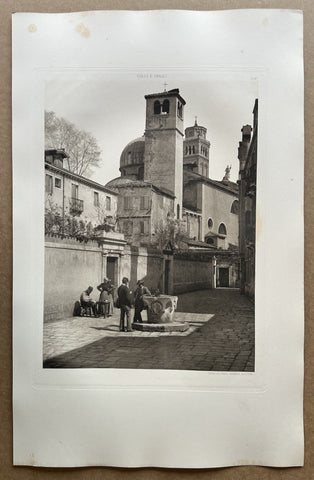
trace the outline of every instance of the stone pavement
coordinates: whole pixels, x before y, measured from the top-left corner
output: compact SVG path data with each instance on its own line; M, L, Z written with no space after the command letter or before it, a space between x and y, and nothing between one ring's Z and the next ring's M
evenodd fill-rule
M119 332L119 310L115 309L114 315L108 318L76 317L50 323L44 325L44 368L127 368L222 371L254 371L254 307L250 300L243 296L236 289L217 289L200 291L179 295L178 310L175 315L175 321L187 321L191 327L185 332L146 332L134 331L130 333ZM145 322L145 312L143 316Z

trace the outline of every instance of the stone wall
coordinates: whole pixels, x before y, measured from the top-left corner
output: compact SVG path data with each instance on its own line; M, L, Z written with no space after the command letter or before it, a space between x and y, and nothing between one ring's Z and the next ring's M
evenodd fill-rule
M152 291L157 290L162 291L163 287L163 255L159 252L153 249L143 248L145 247L125 246L124 254L121 260L121 277L126 276L130 281L130 289L134 291L138 280L142 279L145 281L145 285Z
M205 289L212 287L212 278L213 274L212 267L212 255L189 252L185 254L178 254L174 255L173 264L173 294L176 294Z
M130 281L130 289L134 291L138 280L143 279L146 285L153 293L157 290L162 293L177 294L198 290L212 288L214 279L213 272L213 252L198 252L188 251L163 253L155 249L125 245L115 249L107 243L100 245L97 241L80 242L73 239L63 239L56 237L46 237L45 246L45 282L44 305L44 321L46 322L69 318L73 315L74 303L80 298L80 294L90 285L94 288L91 297L97 302L99 294L96 288L106 273L106 264L108 257L116 257L117 277L114 281L116 288L120 284L123 277L128 277ZM221 252L217 257L217 268L229 268L229 274L230 288L236 286L237 274L237 255L225 255Z
M100 284L106 272L106 260L108 256L116 255L118 263L118 275L116 287L120 284L123 277L128 277L130 281L130 289L134 290L139 279L144 279L146 285L153 291L157 290L162 291L164 279L163 265L164 259L162 253L151 249L135 247L126 245L122 251L109 249L108 244L99 245L97 241L80 242L74 239L47 236L45 240L45 277L44 300L44 321L46 322L69 318L73 315L74 302L80 299L80 295L90 284L94 289L91 295L93 300L98 301L99 293L96 287Z
M73 316L74 302L80 299L80 295L90 284L93 288L92 296L96 301L98 298L98 292L95 287L101 282L103 275L103 260L102 251L97 242L91 241L87 243L82 243L73 239L63 239L55 237L46 237L45 246L45 274L44 297L44 321L52 321Z

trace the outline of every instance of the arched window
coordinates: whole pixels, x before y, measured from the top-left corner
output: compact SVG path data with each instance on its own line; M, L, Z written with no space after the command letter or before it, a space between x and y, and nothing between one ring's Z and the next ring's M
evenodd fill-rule
M156 100L154 103L154 114L160 114L161 112L161 106L159 100Z
M191 146L189 146L189 154L191 154Z
M180 206L181 205L177 204L177 219L180 219Z
M219 226L218 233L221 235L227 235L227 232L226 227L224 223L221 223Z
M162 105L162 113L169 113L170 105L169 100L167 99L165 99Z
M234 200L234 201L231 206L231 213L238 214L239 214L239 202L238 200Z
M178 103L178 115L181 119L182 118L183 108L182 110L182 105L179 101Z
M188 152L188 147L186 146L185 153L187 156Z
M193 154L195 154L195 147L193 144L192 149Z
M127 160L127 164L131 164L132 162L132 153L130 152L128 152Z
M213 222L212 218L209 218L208 221L208 227L210 230L213 226Z

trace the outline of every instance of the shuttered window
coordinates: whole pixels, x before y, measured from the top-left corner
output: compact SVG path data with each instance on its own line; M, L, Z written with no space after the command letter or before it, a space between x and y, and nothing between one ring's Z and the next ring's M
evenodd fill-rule
M51 194L52 194L53 190L53 177L50 175L46 174L45 179L45 189L46 193Z

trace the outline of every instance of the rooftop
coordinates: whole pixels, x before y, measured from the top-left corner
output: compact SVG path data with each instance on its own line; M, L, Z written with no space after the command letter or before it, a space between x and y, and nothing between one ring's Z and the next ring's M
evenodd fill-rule
M86 177L84 177L68 170L61 167L58 167L47 162L45 162L45 169L56 173L63 176L67 177L94 188L111 194L117 196L116 192L105 186Z
M207 177L201 175L197 173L191 171L184 168L184 173L188 178L189 176L189 181L194 182L198 182L207 184L235 195L238 195L238 184L234 182L224 180L224 181L213 180Z
M165 188L161 188L154 185L148 182L141 180L132 179L127 177L116 177L116 178L110 181L106 184L106 187L111 188L129 188L127 187L136 188L149 188L153 190L158 193L168 196L172 198L175 198L175 196L172 192Z
M184 99L183 99L179 93L179 89L177 88L170 90L152 94L145 95L145 99L152 98L158 98L163 97L176 96L182 103L184 106L186 103Z

